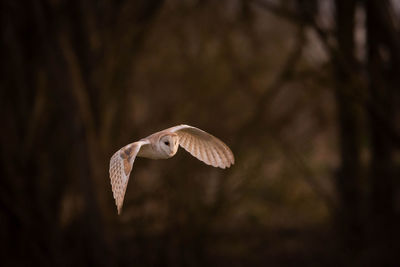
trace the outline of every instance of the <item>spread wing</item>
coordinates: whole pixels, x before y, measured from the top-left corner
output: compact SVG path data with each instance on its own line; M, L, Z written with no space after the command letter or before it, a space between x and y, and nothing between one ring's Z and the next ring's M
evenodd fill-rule
M119 215L122 208L124 197L129 179L130 173L132 169L134 161L141 147L150 143L147 141L139 141L130 144L124 147L119 150L111 157L109 171L113 194Z
M177 134L179 138L179 143L181 147L182 147L192 155L207 164L215 167L219 167L224 169L231 166L234 162L234 156L232 152L228 146L220 140L212 135L200 129L187 125L180 125L167 129L168 131L173 132Z

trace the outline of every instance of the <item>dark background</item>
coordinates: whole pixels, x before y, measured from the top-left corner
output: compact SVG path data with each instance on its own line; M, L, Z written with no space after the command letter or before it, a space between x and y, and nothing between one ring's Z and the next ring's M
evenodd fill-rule
M0 265L8 266L400 266L400 90L400 6L398 0L275 0L173 0L99 1L35 0L21 1L5 0L1 2L0 189ZM155 132L182 123L193 125L212 133L227 143L235 154L236 164L228 170L212 168L197 160L181 149L173 159L160 161L137 158L130 180L121 217L117 215L107 174L110 156L122 146Z

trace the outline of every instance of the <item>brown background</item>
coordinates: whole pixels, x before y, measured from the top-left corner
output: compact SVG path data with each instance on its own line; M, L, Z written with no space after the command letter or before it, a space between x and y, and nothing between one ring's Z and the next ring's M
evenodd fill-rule
M41 0L18 1L6 0L1 3L1 85L0 216L0 265L5 266L355 266L395 266L399 263L400 179L400 97L400 14L397 1L359 0L282 0L278 1L258 0L185 0L87 1ZM129 183L122 215L117 217L108 176L109 157L120 147L155 132L182 123L197 126L219 137L231 147L236 157L236 164L228 170L215 169L200 162L181 149L174 158L163 161L137 159Z

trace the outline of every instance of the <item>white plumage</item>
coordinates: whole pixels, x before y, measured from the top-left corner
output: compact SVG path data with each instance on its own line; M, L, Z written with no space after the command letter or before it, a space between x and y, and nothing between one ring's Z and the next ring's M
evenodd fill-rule
M127 145L120 149L111 157L109 170L113 194L119 215L121 211L130 173L132 169L134 161L136 157L143 157L153 159L166 159L175 155L178 149L179 145L192 155L206 164L225 169L234 164L234 155L227 145L217 138L200 129L187 125L179 125L153 134L136 142Z

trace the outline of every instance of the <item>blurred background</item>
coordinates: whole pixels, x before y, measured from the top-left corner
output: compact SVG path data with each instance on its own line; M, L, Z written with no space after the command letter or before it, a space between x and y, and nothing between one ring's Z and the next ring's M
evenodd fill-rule
M0 187L0 253L2 266L331 266L400 266L400 34L400 3L396 0L137 0L89 0L85 1L43 0L13 1L1 1L1 47L0 110L1 114ZM189 124L208 131L228 144L235 154L237 164L226 170L212 168L195 159L182 149L174 158L162 161L137 158L130 180L121 216L117 216L108 175L109 159L114 152L123 146L155 132L182 123Z

